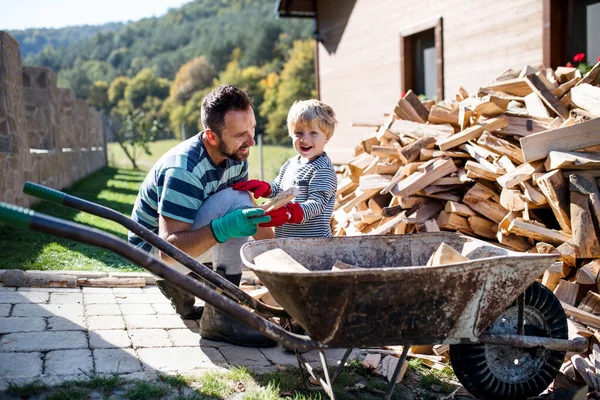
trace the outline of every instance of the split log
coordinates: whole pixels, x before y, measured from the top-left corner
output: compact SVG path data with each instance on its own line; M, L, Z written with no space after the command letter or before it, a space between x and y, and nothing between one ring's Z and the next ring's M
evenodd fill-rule
M283 250L278 248L267 251L255 257L253 261L256 267L263 269L267 269L285 272L290 272L299 273L310 272L308 269L298 262Z
M577 248L577 258L592 258L600 256L600 243L596 235L593 222L588 204L588 196L572 190L571 195L570 216L571 214L571 226L573 234L573 243Z
M570 92L571 96L571 102L578 107L583 109L591 113L596 117L600 117L600 87L593 86L587 83L575 86Z
M573 306L575 306L577 295L579 291L579 284L565 280L560 280L554 292L555 296L563 303Z
M576 283L584 285L597 285L598 279L600 272L600 260L597 259L590 262L581 267L577 272L576 277Z
M496 118L492 118L483 123L476 125L454 135L453 135L446 139L438 142L439 149L444 151L460 145L470 140L474 140L480 137L484 131L492 132L506 127L508 124L507 120L505 116L501 116Z
M561 280L562 274L562 262L560 261L552 264L545 272L542 279L542 284L552 291L554 291Z
M545 163L546 170L561 169L579 170L596 169L600 169L600 152L591 153L589 152L568 152L550 151Z
M269 199L260 206L265 212L269 212L280 208L294 199L301 194L300 190L296 187L292 187L274 197Z
M417 172L410 175L398 183L396 195L403 197L407 197L421 190L433 182L451 173L456 171L456 167L453 161L448 158L433 159L432 162L425 166Z
M424 137L434 137L438 141L445 139L454 134L454 129L448 125L435 125L418 123L404 120L397 120L391 125L387 131L395 138L399 138L405 135L415 139L418 139Z
M539 177L536 181L538 186L546 198L562 230L568 233L571 233L571 223L569 215L570 211L569 205L570 195L568 183L560 171L557 170L551 171Z
M551 151L571 151L593 146L600 145L600 117L592 120L579 123L568 127L545 131L524 137L520 139L521 146L525 161L530 162L546 158Z
M534 74L529 74L524 79L531 88L534 93L539 96L539 97L548 108L561 117L565 119L569 117L569 112L565 106L561 104L559 100L552 94L548 88L540 78L540 77Z
M511 188L523 182L532 178L533 173L540 172L544 170L544 164L538 161L538 162L529 163L525 163L517 167L513 170L508 172L502 176L497 179L498 184L504 188Z
M397 155L402 163L407 164L412 162L418 160L420 155L421 149L428 148L430 149L434 147L436 139L432 137L423 137L408 145L402 148L397 150Z
M350 270L363 269L365 268L360 267L350 264L345 263L339 260L337 260L332 267L332 271Z
M481 89L483 90L508 93L506 94L517 96L525 96L532 92L531 87L527 84L523 78L516 78L514 79L504 80L487 86Z
M477 144L486 148L494 151L499 154L507 156L511 161L520 164L524 163L524 160L521 148L513 144L507 140L499 138L488 132L484 131L477 141Z
M468 261L471 261L466 257L465 257L459 252L450 246L445 243L441 243L440 245L432 255L429 260L426 266L437 266Z
M539 223L531 221L527 221L522 218L515 218L509 225L508 232L523 236L532 238L536 240L559 245L571 239L571 236L561 231L550 229Z
M588 326L592 327L596 329L600 329L600 317L593 314L577 308L569 304L565 303L561 301L561 305L562 305L566 315L575 318L582 323Z

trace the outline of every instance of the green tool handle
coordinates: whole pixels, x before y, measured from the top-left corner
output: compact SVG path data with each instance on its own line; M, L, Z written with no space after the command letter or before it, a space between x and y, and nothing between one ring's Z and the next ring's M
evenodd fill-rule
M32 219L34 215L34 211L29 209L6 203L0 202L0 222L9 226L17 228L28 228Z
M43 200L57 204L62 204L67 194L63 192L44 186L29 181L25 183L23 190L24 193L34 196Z

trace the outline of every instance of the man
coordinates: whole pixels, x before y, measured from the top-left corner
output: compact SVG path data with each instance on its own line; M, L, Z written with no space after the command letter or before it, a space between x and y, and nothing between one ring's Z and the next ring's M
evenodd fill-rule
M239 250L251 235L257 238L272 237L272 232L267 228L259 228L258 224L269 221L263 210L255 207L247 192L237 192L230 188L232 184L248 180L248 164L249 148L255 144L254 138L256 122L250 99L244 92L232 85L220 86L204 97L201 108L201 120L205 130L197 135L181 143L163 155L149 173L142 185L134 206L132 218L191 256L203 262L212 253L213 268L233 284L240 285L242 267ZM179 314L185 318L200 319L200 333L203 338L256 347L274 345L273 341L235 321L208 304L204 310L194 306L195 297L174 285L159 279L157 284L163 293L171 300ZM129 243L153 253L182 272L188 274L189 270L130 232Z

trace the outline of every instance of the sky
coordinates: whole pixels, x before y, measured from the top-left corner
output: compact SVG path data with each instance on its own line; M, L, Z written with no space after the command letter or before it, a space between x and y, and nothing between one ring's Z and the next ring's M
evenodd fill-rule
M135 21L143 18L163 15L171 8L177 8L191 0L103 0L99 1L77 0L0 0L0 30L17 30L31 28L57 28L76 25L97 25L109 22L118 22Z

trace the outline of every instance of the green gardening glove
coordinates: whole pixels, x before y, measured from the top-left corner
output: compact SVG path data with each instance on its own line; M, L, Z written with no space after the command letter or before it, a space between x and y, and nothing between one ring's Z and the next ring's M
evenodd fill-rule
M221 244L231 238L238 238L251 236L257 233L258 224L270 221L271 217L266 215L264 210L260 208L248 208L235 210L219 218L212 220L211 227L215 239Z

